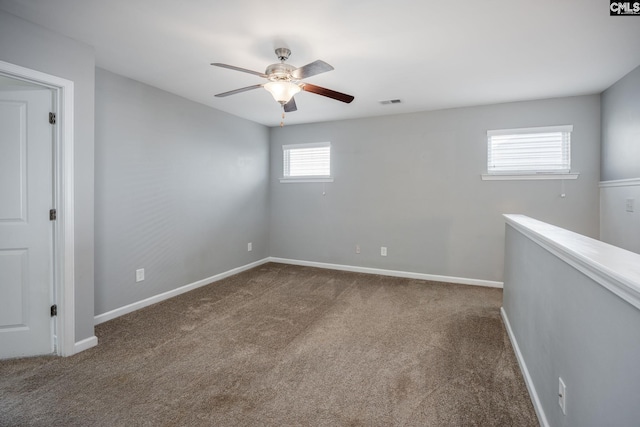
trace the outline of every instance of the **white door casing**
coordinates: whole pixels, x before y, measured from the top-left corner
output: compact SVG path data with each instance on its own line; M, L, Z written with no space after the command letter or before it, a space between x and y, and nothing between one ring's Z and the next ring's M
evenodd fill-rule
M53 110L57 112L56 125L53 126L53 204L57 210L57 220L53 222L53 289L59 314L54 319L57 338L56 355L68 356L91 346L86 344L82 345L75 344L75 309L74 305L75 289L74 264L74 127L74 82L55 76L2 61L0 61L0 75L28 82L50 89L53 95Z
M53 325L50 312L53 291L52 256L53 230L48 211L53 207L52 128L49 122L49 113L52 108L52 92L48 89L28 87L19 91L0 90L0 358L48 354L53 352Z

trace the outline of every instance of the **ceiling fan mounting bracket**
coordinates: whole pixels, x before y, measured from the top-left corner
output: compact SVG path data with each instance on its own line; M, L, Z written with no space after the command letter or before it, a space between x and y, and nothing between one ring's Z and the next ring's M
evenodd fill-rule
M283 62L287 60L291 54L291 53L290 49L286 48L275 48L275 53L279 60Z

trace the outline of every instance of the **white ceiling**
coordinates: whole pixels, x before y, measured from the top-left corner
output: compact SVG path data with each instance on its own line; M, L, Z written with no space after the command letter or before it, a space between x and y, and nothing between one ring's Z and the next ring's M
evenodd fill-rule
M267 65L278 62L273 51L276 47L289 47L293 52L288 62L298 67L320 58L334 66L336 70L308 78L307 82L356 96L350 105L304 91L296 96L298 111L286 115L285 123L292 124L402 113L514 101L599 93L640 64L640 16L610 17L606 0L357 0L111 0L0 0L1 9L95 47L97 66L264 125L278 126L282 109L264 89L254 90L219 99L214 94L264 82L260 77L208 65L214 61L263 72ZM380 105L379 100L402 99L402 104Z

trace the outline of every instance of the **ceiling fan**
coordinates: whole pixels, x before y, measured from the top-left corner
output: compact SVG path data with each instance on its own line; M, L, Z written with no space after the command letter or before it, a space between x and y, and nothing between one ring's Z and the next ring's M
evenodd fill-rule
M291 51L286 48L277 48L274 52L281 62L269 65L263 73L221 63L212 63L211 65L256 75L268 79L266 83L254 85L214 95L218 97L224 97L263 87L272 94L275 100L283 106L285 112L297 111L294 95L301 91L310 92L347 103L353 102L354 97L349 95L304 82L301 80L315 75L333 70L332 66L321 60L317 60L304 66L298 68L284 62L289 58Z

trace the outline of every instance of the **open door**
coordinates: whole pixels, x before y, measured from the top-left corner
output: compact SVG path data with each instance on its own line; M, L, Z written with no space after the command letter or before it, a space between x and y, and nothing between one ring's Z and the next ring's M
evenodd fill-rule
M0 76L0 358L40 355L54 353L54 324L51 314L51 307L53 299L53 261L54 257L53 226L50 216L54 203L53 160L53 132L49 117L53 104L52 90L41 86Z

